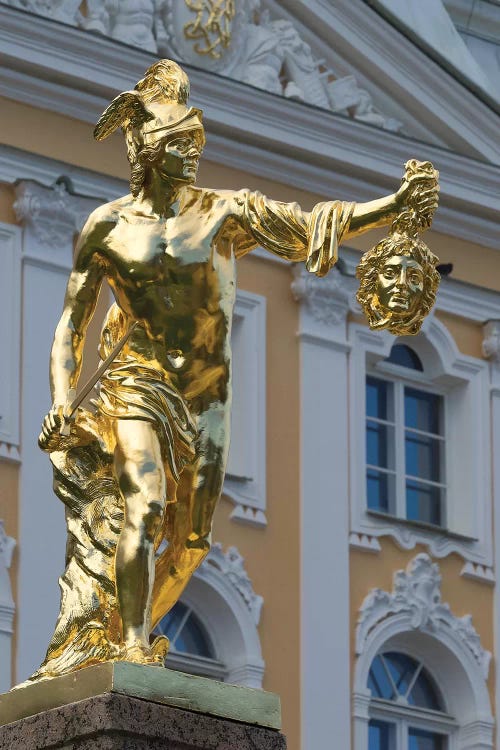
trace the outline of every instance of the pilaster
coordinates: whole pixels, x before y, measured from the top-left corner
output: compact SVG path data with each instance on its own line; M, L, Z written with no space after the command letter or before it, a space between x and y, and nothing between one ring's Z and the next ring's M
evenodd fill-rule
M500 466L498 457L500 456L500 320L490 320L483 327L483 354L490 362L491 412L491 460L493 503L493 537L495 541L494 557L497 568L500 551L497 546L500 542ZM497 583L495 587L494 606L494 623L495 653L498 654L500 647L500 593L497 574ZM496 685L494 714L497 718L496 729L497 746L500 746L500 723L498 719L500 715L500 670L496 669L495 674Z
M350 699L349 540L348 474L349 470L348 439L348 358L350 349L347 339L347 316L353 300L355 281L335 268L322 280L299 268L295 269L292 291L300 304L300 321L299 325L301 384L301 599L302 745L303 750L314 750L327 744L331 737L331 728L335 726L335 744L344 748L350 747L351 710Z
M7 536L4 529L3 521L0 519L0 693L10 690L11 684L11 642L13 630L13 623L15 608L8 571L11 564L13 551L15 546L15 540Z
M21 392L22 414L21 419L22 455L20 487L19 534L22 544L19 569L19 606L18 635L23 647L18 653L17 677L21 680L29 676L42 660L44 648L52 632L59 599L57 580L64 567L65 526L63 512L52 492L52 477L48 457L38 448L37 440L43 418L50 407L49 375L49 356L53 334L61 312L68 275L72 265L74 241L88 214L100 204L101 200L72 194L70 181L63 177L48 187L31 180L17 182L15 208L18 219L22 222L22 357Z

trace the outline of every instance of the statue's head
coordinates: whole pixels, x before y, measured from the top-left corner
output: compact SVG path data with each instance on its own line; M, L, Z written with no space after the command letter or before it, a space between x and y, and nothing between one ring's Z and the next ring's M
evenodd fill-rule
M362 307L372 329L387 328L396 335L412 335L418 333L425 317L433 306L440 279L436 266L438 259L419 237L399 234L392 234L363 255L355 273L360 282L357 299Z
M97 140L102 140L121 126L125 136L128 157L131 167L131 191L134 196L139 193L145 182L149 170L156 170L163 179L183 183L195 182L199 159L205 142L201 110L187 106L190 86L188 76L176 62L164 59L153 64L132 91L123 92L111 102L97 123L94 134Z

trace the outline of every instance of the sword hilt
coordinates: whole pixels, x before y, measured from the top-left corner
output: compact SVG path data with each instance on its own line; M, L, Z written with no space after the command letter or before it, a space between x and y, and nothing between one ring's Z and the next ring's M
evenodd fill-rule
M60 432L61 436L67 437L70 435L71 427L71 423L74 418L74 410L72 407L73 402L76 396L76 390L72 388L68 390L66 403L63 410L63 420L61 424Z

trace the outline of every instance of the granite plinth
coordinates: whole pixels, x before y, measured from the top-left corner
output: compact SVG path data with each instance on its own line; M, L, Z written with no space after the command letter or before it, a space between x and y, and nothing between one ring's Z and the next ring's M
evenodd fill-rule
M0 727L0 750L110 750L286 750L286 740L279 731L246 723L224 719L118 693L106 693L48 710Z

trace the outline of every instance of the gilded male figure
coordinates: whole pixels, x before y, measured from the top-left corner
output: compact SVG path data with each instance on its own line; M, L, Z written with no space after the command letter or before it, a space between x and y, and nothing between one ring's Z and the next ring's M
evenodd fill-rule
M308 214L297 205L274 202L257 192L195 188L198 163L205 141L201 112L187 106L189 80L176 63L164 59L151 66L132 92L126 92L113 101L98 122L94 135L101 140L121 126L125 136L131 169L131 194L94 210L81 233L51 356L52 407L43 424L40 445L52 453L61 447L60 427L69 388L77 388L84 339L102 281L107 279L115 298L104 325L101 342L102 358L136 324L124 347L102 379L96 419L106 417L113 431L113 473L123 500L124 520L117 542L115 558L116 588L122 630L120 658L142 663L156 661L148 640L153 625L172 607L209 550L212 516L222 487L229 444L231 393L231 326L236 284L236 260L259 245L289 261L304 261L309 271L323 276L335 262L339 241L391 222L415 186L405 181L397 193L372 202L357 204L334 201L319 204ZM423 212L436 208L436 191L423 191L418 201ZM155 551L162 537L166 537L166 548L155 565Z

